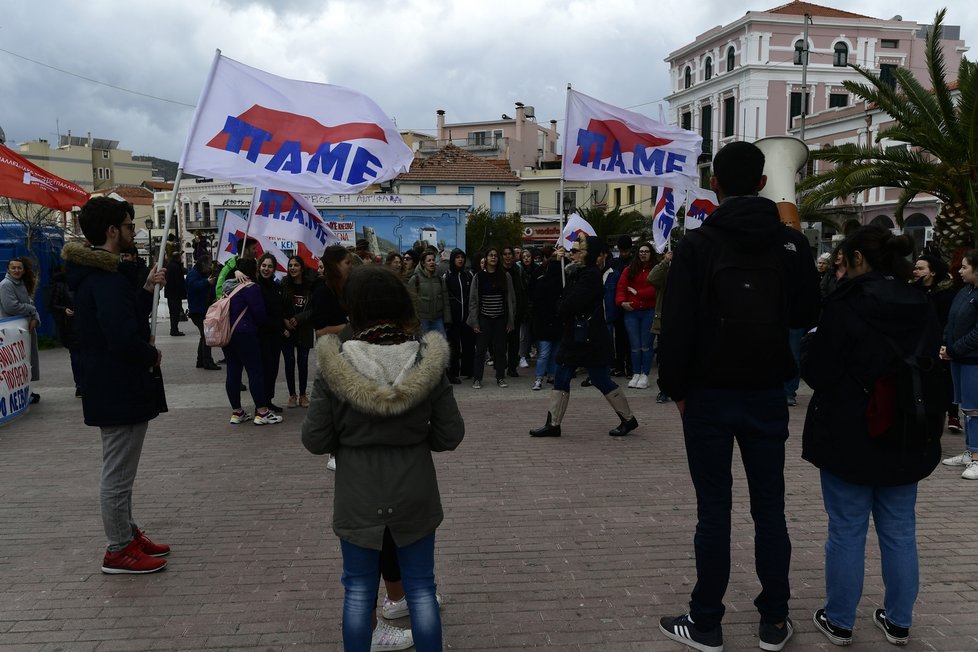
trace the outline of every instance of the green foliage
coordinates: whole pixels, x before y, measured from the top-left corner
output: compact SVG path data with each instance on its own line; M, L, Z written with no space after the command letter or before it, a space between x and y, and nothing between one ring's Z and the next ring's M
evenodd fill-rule
M592 208L578 212L594 229L597 236L602 238L613 246L621 235L637 236L642 240L649 239L651 231L651 219L634 210L622 212L618 207L608 212L602 208Z
M466 254L472 256L478 252L482 252L491 247L517 246L522 241L523 233L523 227L519 213L493 215L484 205L468 213L466 220Z
M821 207L833 200L850 197L866 190L881 187L899 188L901 192L896 207L897 222L902 224L903 208L919 194L926 193L936 197L944 204L937 222L937 238L947 252L963 244L978 244L978 202L975 197L978 186L978 67L963 57L958 72L958 96L954 95L947 81L941 39L946 8L937 13L926 41L926 60L931 89L926 89L908 69L898 68L894 73L896 84L892 87L871 71L852 65L868 83L848 81L842 83L853 95L893 117L895 124L879 132L873 146L848 144L812 151L812 158L832 162L834 167L804 180L800 187L804 194L802 213ZM906 148L879 146L884 139L908 144Z

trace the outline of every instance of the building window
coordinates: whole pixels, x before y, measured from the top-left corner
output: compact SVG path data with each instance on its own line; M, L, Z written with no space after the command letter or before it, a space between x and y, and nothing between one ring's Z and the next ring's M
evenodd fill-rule
M617 186L614 190L614 206L617 208L622 205L622 201L621 188Z
M899 46L899 40L891 39L881 39L880 47L884 49L897 49Z
M100 167L95 169L96 177L100 180L104 179L103 172L103 168Z
M692 114L689 112L684 112L681 117L681 127L686 130L691 130L692 120Z
M499 142L503 137L503 130L493 130L493 144L498 146Z
M701 135L703 139L702 150L703 154L712 153L712 106L706 105L701 108Z
M202 201L200 205L201 209L202 218L205 226L210 226L211 218L211 214L210 203L206 201Z
M575 190L568 191L564 190L564 201L560 202L560 197L559 190L555 195L555 201L558 212L562 211L569 214L575 212L577 209L576 192Z
M735 51L733 46L728 48L726 56L726 69L728 73L733 70L735 63Z
M794 45L794 57L793 61L794 65L802 65L805 58L805 51L806 49L803 40L797 40Z
M802 103L802 94L799 92L792 92L790 96L790 107L789 124L792 119L798 116L802 115L803 110ZM809 114L810 100L809 93L805 93L805 103L804 112L806 116Z
M475 193L474 186L458 186L458 194L462 195L463 194L474 195Z
M713 75L713 65L712 58L708 57L705 61L704 68L704 76L705 80L710 80Z
M836 67L845 67L848 63L848 47L845 43L839 42L834 47L834 52L833 65Z
M102 150L102 158L104 159L108 159L109 157L109 152L106 150Z
M735 115L736 111L735 104L735 98L729 97L724 99L724 124L723 133L724 137L730 137L734 135L735 131Z
M634 205L636 200L636 190L635 185L628 185L627 188L627 203L630 205Z
M689 89L692 85L692 74L691 67L687 66L684 73L684 89Z
M490 213L495 216L505 214L505 192L495 191L490 191Z
M483 131L476 132L469 132L467 136L467 144L471 146L474 145L485 145L487 140L487 132Z
M895 88L896 84L896 79L894 73L897 67L895 64L880 64L880 80L888 85L892 88Z
M425 195L432 194L436 194L436 186L430 185L420 185L420 194Z
M539 196L539 192L535 191L533 192L524 192L520 193L520 211L521 215L535 215L540 214Z
M848 94L843 94L831 93L829 96L829 108L840 108L848 106Z

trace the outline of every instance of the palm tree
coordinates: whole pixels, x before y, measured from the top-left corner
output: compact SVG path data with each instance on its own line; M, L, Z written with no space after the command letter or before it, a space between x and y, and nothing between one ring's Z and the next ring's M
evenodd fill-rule
M963 245L978 245L978 93L978 71L975 64L962 57L957 80L957 96L946 79L944 58L941 41L946 8L939 11L926 40L926 59L931 89L924 88L907 69L898 68L894 73L896 84L892 86L871 71L852 65L869 83L842 82L846 89L862 100L877 107L895 120L894 125L880 131L873 146L846 144L813 151L812 158L834 162L834 168L807 178L799 185L804 194L802 210L820 207L833 200L878 187L894 187L902 190L895 209L897 221L902 224L903 208L920 193L931 194L943 203L934 228L938 244L947 252ZM878 143L884 139L907 143L908 147L884 149Z
M623 212L618 208L607 211L599 206L586 209L579 209L578 213L594 228L596 235L607 242L612 243L621 235L648 235L650 228L650 220L637 211L633 210Z

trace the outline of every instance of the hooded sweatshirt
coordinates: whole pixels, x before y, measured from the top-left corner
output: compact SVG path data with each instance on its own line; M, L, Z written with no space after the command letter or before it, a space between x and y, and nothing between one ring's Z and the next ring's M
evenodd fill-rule
M775 388L798 372L785 332L784 341L765 343L763 350L751 352L759 360L772 361L770 377L753 387L746 387L739 376L725 377L717 374L705 354L703 343L712 341L709 306L705 305L704 285L718 244L698 229L686 233L675 252L667 281L661 334L664 345L659 352L660 373L658 382L660 390L676 400L683 400L690 388L766 389ZM818 275L806 237L799 231L781 224L775 202L755 196L726 198L706 222L720 237L747 252L761 252L778 243L783 247L782 265L785 293L788 303L788 327L807 328L815 324L820 306Z

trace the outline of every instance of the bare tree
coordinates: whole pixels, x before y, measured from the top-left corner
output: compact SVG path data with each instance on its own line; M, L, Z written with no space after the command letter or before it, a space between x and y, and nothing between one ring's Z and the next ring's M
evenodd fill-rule
M58 211L36 204L14 199L0 198L0 221L17 223L23 226L26 239L25 244L33 259L34 241L45 227L61 227L62 214Z

